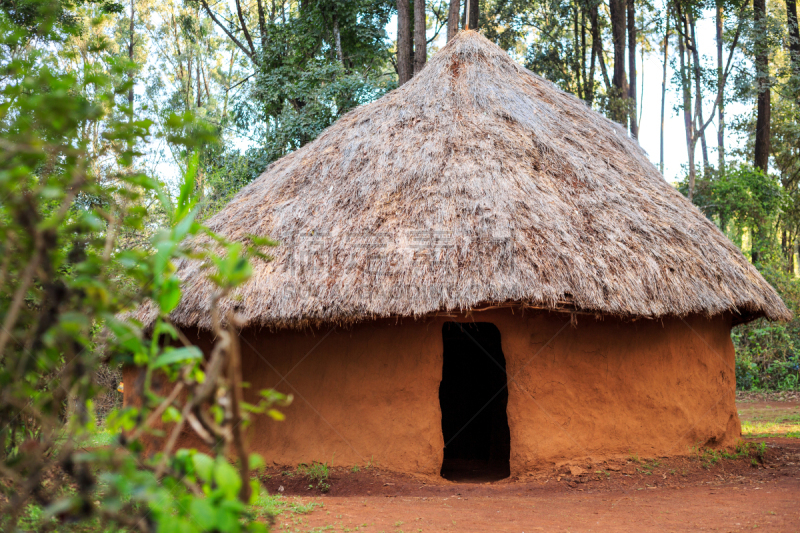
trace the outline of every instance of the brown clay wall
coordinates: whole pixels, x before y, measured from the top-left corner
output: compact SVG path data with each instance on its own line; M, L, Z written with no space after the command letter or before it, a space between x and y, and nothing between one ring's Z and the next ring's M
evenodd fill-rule
M292 406L282 409L287 419L279 423L265 417L256 420L248 431L251 447L279 465L291 465L313 461L330 462L339 467L370 462L395 471L438 474L444 454L438 393L442 367L442 326L447 320L493 322L500 330L509 378L508 416L511 435L511 475L574 460L594 460L634 454L644 457L685 454L696 444L730 446L740 437L740 426L734 402L735 375L728 317L627 321L579 316L572 326L568 315L502 309L475 313L469 317L373 322L346 329L271 332L247 329L242 336L244 380L251 383L245 398L255 403L257 390L270 387L295 396ZM133 401L128 384L135 380L132 371L125 371L126 402Z
M293 331L274 334L247 332L242 338L243 376L251 385L250 395L260 388L270 387L294 396L293 404L283 410L287 418L282 423L263 418L252 425L249 436L252 448L279 464L291 465L309 461L331 462L335 465L364 465L371 460L384 468L400 471L438 473L443 455L438 389L441 376L443 346L440 326L410 321L403 328L388 322L364 324L345 330L338 329L299 333Z
M687 454L694 445L731 446L739 439L741 431L735 404L734 348L730 338L730 319L725 317L709 319L700 316L629 322L578 316L574 328L567 316L555 314L527 313L523 316L504 310L473 314L474 320L494 322L500 330L509 379L508 417L511 434L511 473L515 474L578 459L598 460L634 454L645 457Z

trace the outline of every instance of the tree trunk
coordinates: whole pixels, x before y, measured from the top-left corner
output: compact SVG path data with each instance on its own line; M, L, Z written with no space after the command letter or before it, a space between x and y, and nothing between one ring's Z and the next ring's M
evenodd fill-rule
M602 44L602 39L600 31L599 18L599 2L593 2L590 13L591 32L592 44L592 55L598 59L600 63L603 79L607 92L610 91L611 87L603 55ZM593 83L594 71L594 67L592 66L591 74ZM594 95L592 92L592 98Z
M135 30L135 9L134 0L130 0L130 14L129 37L128 55L131 66L128 75L130 86L127 97L128 103L130 107L129 123L132 123L134 119L134 72L133 68L134 56ZM128 149L130 153L130 166L133 167L134 159L134 142L132 139L128 144Z
M695 153L695 145L693 124L691 106L691 82L690 77L687 71L686 60L686 56L685 35L679 31L678 36L680 67L680 76L682 88L684 124L687 149L689 177L688 200L692 202L696 179L696 173L694 157ZM686 26L684 23L684 31Z
M466 20L465 27L468 29L475 30L479 30L479 0L466 0Z
M793 82L793 86L796 92L797 105L800 106L800 30L798 27L798 20L796 0L786 0L788 35L788 40L791 64L794 78Z
M197 81L196 96L196 107L200 109L202 102L201 100L202 96L201 71L201 66L200 59L199 56L196 65L196 77Z
M602 46L598 46L598 51L602 76L603 76L604 84L606 88L606 92L609 93L613 90L612 84L609 77L604 57Z
M629 74L630 82L628 94L629 101L628 108L630 114L629 121L631 135L635 138L638 138L638 127L637 96L636 92L637 86L636 55L636 41L637 35L635 23L635 9L634 0L626 0L627 10L628 49L629 65Z
M765 36L766 28L766 0L753 0L755 31L757 38L755 44L755 58L757 93L757 113L754 158L754 166L767 173L770 148L770 98L769 75L769 51Z
M613 87L611 116L617 123L626 124L628 116L626 98L628 91L628 87L625 66L625 49L626 17L625 0L609 0L610 14L612 30L612 38L614 50L614 67L612 83Z
M664 172L664 137L666 93L667 81L668 59L669 31L670 16L667 16L665 34L663 44L663 70L662 75L661 98L660 132L660 161L659 166L662 176Z
M412 55L410 8L409 0L397 0L398 22L397 51L397 56L398 84L401 85L410 80L413 74Z
M449 7L447 27L447 41L450 41L458 32L460 28L460 20L459 22L461 7L461 0L450 0Z
M580 10L581 43L581 58L583 78L583 88L584 100L588 101L592 98L589 96L593 89L590 85L588 79L589 77L586 58L587 56L587 42L586 11L583 5Z
M717 83L722 85L724 72L723 53L723 24L724 16L722 0L716 0L716 34L717 56ZM718 125L717 132L718 154L718 169L720 173L724 173L725 167L725 155L724 132L725 128L724 107L724 97L718 101Z
M134 60L134 49L135 27L135 9L134 0L130 0L130 14L129 37L129 42L128 53L129 59L132 63ZM133 72L129 72L129 80L131 83L128 93L128 100L131 110L131 118L133 114L134 101Z
M427 57L426 14L426 2L423 0L415 0L414 5L414 74L419 73L425 65Z
M794 266L795 262L793 257L792 260L792 265L794 268L794 273L795 277L796 277L800 276L800 261L797 262L797 266ZM798 257L800 257L800 240L797 240L797 242L794 247L794 254Z
M263 55L266 56L267 52L267 39L266 20L264 8L262 0L257 0L257 10L259 26L260 40L260 45Z
M701 66L699 52L699 47L696 36L696 22L692 14L688 15L689 28L691 36L691 46L692 58L695 86L695 120L698 122L695 131L701 143L701 150L703 161L703 170L705 174L709 166L707 143L705 132L706 130L703 126L705 122L703 114L702 104L703 100L702 87Z
M337 54L337 58L342 65L344 65L344 61L340 30L338 21L338 17L334 14L333 19L333 30L336 50Z
M585 90L587 103L591 106L593 104L595 89L595 69L596 67L598 43L596 43L597 36L599 32L596 32L597 20L597 9L596 5L590 13L590 17L592 46L590 58L589 72L587 78L587 86Z
M579 14L579 10L578 6L573 6L573 15L572 20L573 30L574 64L573 68L575 73L576 87L575 93L578 98L585 101L584 88L584 79L583 81L585 57L582 58L580 51L580 37Z

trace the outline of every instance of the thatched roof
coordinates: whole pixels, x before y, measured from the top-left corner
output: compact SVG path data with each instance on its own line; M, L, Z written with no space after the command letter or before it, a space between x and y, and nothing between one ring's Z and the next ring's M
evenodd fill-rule
M734 312L742 321L759 316L787 320L791 315L778 295L721 231L666 181L624 129L510 59L506 53L476 32L464 31L451 41L409 82L375 102L351 111L309 144L274 163L208 222L213 230L238 240L252 234L280 239L281 245L270 251L275 261L255 264L253 278L223 306L234 306L246 324L279 327L328 322L345 323L386 316L421 316L436 312L509 304L636 317ZM178 265L185 296L171 317L179 326L210 326L208 309L212 287L196 263L184 261ZM153 315L148 306L137 313L145 321Z

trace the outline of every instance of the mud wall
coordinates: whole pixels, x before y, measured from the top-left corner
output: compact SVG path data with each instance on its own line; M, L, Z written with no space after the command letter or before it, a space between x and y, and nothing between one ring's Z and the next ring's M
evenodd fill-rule
M500 311L475 316L475 320L493 321L500 329L509 378L508 418L511 435L511 475L578 459L593 461L634 454L645 457L688 454L694 445L731 446L739 439L741 430L735 404L735 368L730 319L695 317L628 322L579 316L575 325L571 325L569 318L555 314L528 314L522 316Z
M374 464L390 470L438 474L443 458L443 445L438 390L441 379L443 346L440 324L409 321L400 327L396 322L386 321L359 325L348 329L332 328L318 330L271 332L264 330L245 330L241 336L243 380L250 385L244 392L245 402L258 403L258 390L272 388L294 397L292 405L280 409L287 417L279 422L267 417L256 418L248 429L248 439L251 451L262 453L266 460L282 466L315 461L341 466ZM127 385L136 381L136 369L125 369L125 403L135 402L135 388ZM186 335L208 353L211 345L209 334L187 330ZM147 446L148 451L155 451L160 444L151 439ZM188 436L179 443L196 446L197 442Z
M438 392L442 368L442 327L446 320L492 322L500 329L509 380L508 418L511 435L511 475L570 461L596 460L633 454L645 457L686 454L694 444L731 446L741 434L735 406L734 350L730 337L729 317L623 321L580 316L571 325L569 315L500 309L456 317L439 317L421 321L377 321L345 329L271 332L247 329L242 335L243 374L250 387L245 393L246 399L255 403L258 389L271 388L294 396L293 405L283 409L287 419L279 423L265 417L255 420L248 432L251 447L279 466L313 461L330 462L338 466L372 463L396 471L438 474L444 455ZM128 385L136 378L132 371L125 371L126 402L134 401ZM208 339L204 333L187 332L208 346Z

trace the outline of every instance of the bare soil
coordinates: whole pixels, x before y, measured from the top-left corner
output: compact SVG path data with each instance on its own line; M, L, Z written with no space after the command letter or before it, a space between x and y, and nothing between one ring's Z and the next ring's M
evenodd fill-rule
M751 444L749 454L732 459L709 453L688 457L645 459L634 458L595 465L564 466L557 470L490 483L453 483L438 477L395 474L371 467L357 471L332 469L327 493L323 494L302 475L275 467L262 478L270 493L282 493L303 503L314 502L321 504L308 514L281 518L276 525L278 531L477 531L739 531L756 528L760 531L800 531L800 439L748 439ZM759 455L756 444L766 442L765 452Z
M793 402L800 403L800 391L769 391L763 392L741 391L736 391L736 398L737 406L740 407L742 403L753 402Z

